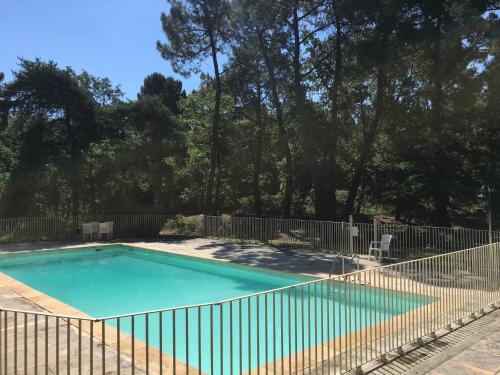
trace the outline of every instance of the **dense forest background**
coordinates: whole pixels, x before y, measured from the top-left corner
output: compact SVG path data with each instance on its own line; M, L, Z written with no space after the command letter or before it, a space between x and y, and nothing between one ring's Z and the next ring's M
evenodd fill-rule
M201 74L202 82L197 90L185 94L181 82L156 72L146 77L136 100L125 100L122 91L108 80L47 61L21 59L11 81L0 83L0 216L12 217L104 213L228 213L243 215L344 219L349 213L387 214L402 222L484 227L485 203L476 197L483 184L493 188L493 209L500 212L500 204L495 187L500 186L500 50L498 2L493 0L307 0L169 0L169 12L160 16L165 38L157 42L157 50L180 75Z

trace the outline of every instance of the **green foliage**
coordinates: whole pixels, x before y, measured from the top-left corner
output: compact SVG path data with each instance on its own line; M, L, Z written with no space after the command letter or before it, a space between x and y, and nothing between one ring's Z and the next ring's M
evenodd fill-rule
M153 73L145 78L143 86L142 86L138 95L138 99L140 99L148 96L159 97L163 105L170 110L173 115L180 115L180 110L178 104L180 99L186 96L185 92L182 88L182 82L169 77L168 78L159 73Z
M201 63L213 53L212 49L212 43L215 49L220 50L225 39L223 32L224 26L227 21L229 3L224 0L213 1L209 0L200 1L196 0L168 0L170 10L169 14L162 13L161 20L163 30L168 39L167 43L157 41L157 48L160 52L162 57L170 61L175 72L187 76L191 73L201 73Z
M97 138L98 132L93 104L90 96L78 83L70 71L61 69L53 62L45 63L39 60L20 60L20 70L14 73L14 80L6 84L2 92L2 107L9 117L22 122L23 131L19 136L18 162L15 168L10 171L10 182L3 197L5 211L25 215L30 212L40 183L45 172L44 167L57 168L64 172L64 178L69 181L71 193L71 204L73 212L78 212L80 204L80 178L78 171L82 158L90 143ZM10 129L8 125L4 130L8 132ZM30 180L30 184L26 184L26 180ZM43 188L51 189L50 185Z
M0 84L0 214L5 216L28 215L69 215L77 210L89 213L173 213L196 214L213 210L240 215L285 215L338 220L346 213L388 213L401 222L484 226L484 202L477 200L477 192L484 183L494 189L493 202L495 211L500 213L500 204L495 187L500 186L500 73L498 40L499 20L488 1L329 0L323 1L254 1L170 0L169 14L162 14L162 25L167 41L157 43L157 49L179 74L203 73L200 87L186 96L181 82L154 72L146 78L136 100L124 102L121 90L106 79L61 68L52 62L22 60L12 80ZM195 217L178 216L163 229L181 225L186 234L200 231Z
M167 235L172 235L195 236L199 236L203 234L203 221L201 216L185 216L178 214L173 218L166 221L162 229L161 228L161 233Z

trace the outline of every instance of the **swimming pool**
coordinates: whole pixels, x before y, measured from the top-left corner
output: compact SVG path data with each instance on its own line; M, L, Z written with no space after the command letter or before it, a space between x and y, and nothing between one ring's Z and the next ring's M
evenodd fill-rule
M209 374L229 373L231 369L237 372L245 372L256 367L309 350L340 336L350 333L354 326L358 329L381 322L393 316L405 313L430 302L428 298L406 293L386 293L381 289L361 285L347 288L342 282L336 282L332 287L326 283L307 283L311 277L177 255L125 246L107 246L100 248L90 248L11 255L0 258L0 271L46 294L95 317L105 317L166 308L195 305L191 308L163 311L149 315L127 316L106 321L116 327L119 321L120 330L141 340L169 355ZM295 288L282 288L299 283L305 283ZM377 308L365 309L376 301ZM278 289L265 295L258 292ZM223 303L209 303L233 299Z

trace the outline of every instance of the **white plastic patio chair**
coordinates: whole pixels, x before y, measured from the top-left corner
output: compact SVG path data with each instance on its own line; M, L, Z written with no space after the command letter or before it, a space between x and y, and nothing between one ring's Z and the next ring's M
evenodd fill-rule
M372 253L376 256L377 252L379 260L382 260L383 253L386 252L388 258L390 255L390 247L391 241L393 236L390 234L385 234L381 236L381 241L373 241L370 243L369 252L368 250L369 260L371 260L372 254Z
M111 221L109 222L100 223L99 226L99 239L103 239L104 235L105 236L107 240L113 238L113 226L114 222Z
M83 223L82 226L82 239L85 241L86 237L90 237L90 240L94 240L94 234L96 239L97 238L99 233L99 223L97 222L91 222L87 223Z

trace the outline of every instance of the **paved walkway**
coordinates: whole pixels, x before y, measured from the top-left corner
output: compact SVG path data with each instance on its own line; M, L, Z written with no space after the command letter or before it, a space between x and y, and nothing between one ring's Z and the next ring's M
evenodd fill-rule
M95 339L90 341L90 336L78 329L74 321L71 326L66 319L45 318L43 315L27 314L18 313L14 319L14 314L2 312L0 316L0 323L4 333L6 328L18 341L16 351L11 340L10 345L5 350L5 340L0 340L0 352L2 356L0 373L7 375L14 374L79 374L102 374L103 352L105 357L105 368L114 369L117 362L116 351L107 346L103 348L101 340ZM15 309L41 313L45 311L30 301L0 286L0 306L6 309ZM120 359L122 373L131 373L131 362L129 358L122 355ZM138 375L146 375L142 366L136 364L133 372ZM75 351L80 347L81 352L80 361ZM106 371L106 375L117 374L115 370ZM90 355L93 359L92 372L91 368ZM13 320L17 318L17 325Z
M500 374L500 308L473 320L469 321L463 326L447 334L428 342L424 346L416 347L400 357L394 358L388 363L375 368L367 373L374 375L394 375L398 374L417 375L495 375Z

